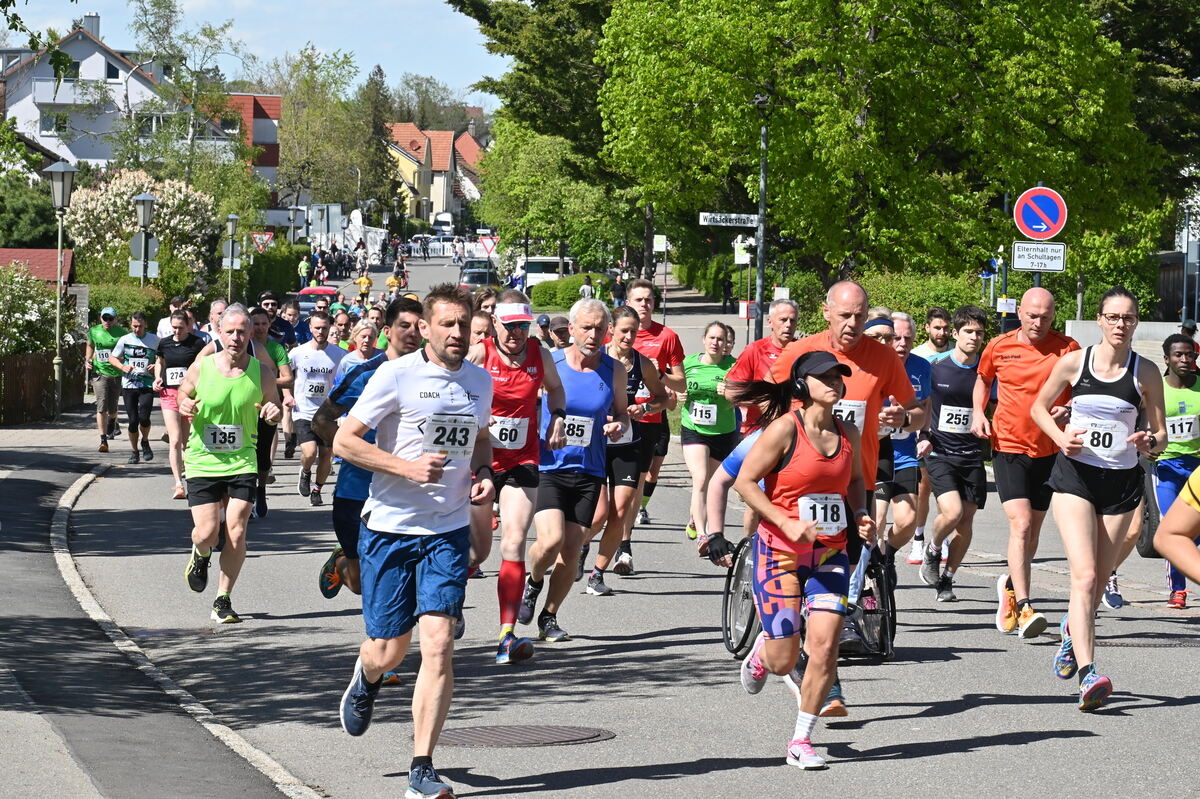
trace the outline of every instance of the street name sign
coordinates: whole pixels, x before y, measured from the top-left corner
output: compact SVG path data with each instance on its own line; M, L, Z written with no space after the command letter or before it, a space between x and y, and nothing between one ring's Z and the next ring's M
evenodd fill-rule
M756 227L759 223L759 218L757 214L741 214L701 212L699 218L699 224L713 226L746 227Z

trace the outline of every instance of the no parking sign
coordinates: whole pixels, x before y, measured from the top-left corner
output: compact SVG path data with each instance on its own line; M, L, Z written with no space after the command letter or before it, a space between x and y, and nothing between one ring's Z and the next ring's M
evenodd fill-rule
M1034 187L1023 192L1016 201L1013 211L1014 221L1019 231L1028 238L1039 241L1052 239L1064 229L1067 219L1067 207L1061 195L1052 189L1044 187Z

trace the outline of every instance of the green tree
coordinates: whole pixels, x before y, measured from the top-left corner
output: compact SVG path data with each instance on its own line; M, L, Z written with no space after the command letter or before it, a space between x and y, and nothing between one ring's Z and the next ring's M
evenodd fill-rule
M48 181L39 181L31 185L27 177L19 173L14 172L0 176L0 247L54 248L57 242L57 228L54 210L51 203Z
M0 355L44 352L54 349L55 341L53 320L55 313L55 290L51 285L34 276L24 264L15 263L0 267L0 318L5 319L5 333L0 338ZM68 327L63 332L70 332Z
M803 268L817 273L825 283L867 269L973 270L1014 234L1000 198L1043 180L1063 193L1072 209L1064 239L1071 244L1071 272L1111 273L1113 264L1138 264L1151 253L1165 210L1148 177L1164 157L1133 125L1132 59L1099 31L1082 6L1017 0L960 7L927 2L776 3L765 0L699 0L684 7L664 0L616 0L599 54L608 76L599 95L610 155L616 166L634 176L640 191L660 209L692 210L705 206L734 178L756 196L759 128L764 117L753 101L761 95L770 127L769 216L798 251Z
M391 91L394 102L395 114L391 122L411 122L421 129L465 131L468 125L465 102L460 94L434 77L405 72L398 83Z
M382 209L390 206L392 197L396 196L398 184L395 162L389 151L387 142L390 138L389 124L395 121L395 107L391 93L386 84L386 77L381 67L377 64L369 74L367 80L357 89L354 100L356 125L353 129L357 139L354 143L357 167L361 172L361 186L356 186L356 203L362 204L368 198L379 200Z

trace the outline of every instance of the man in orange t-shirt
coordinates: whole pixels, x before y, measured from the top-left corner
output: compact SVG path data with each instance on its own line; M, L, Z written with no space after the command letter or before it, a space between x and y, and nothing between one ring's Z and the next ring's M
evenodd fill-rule
M1001 633L1016 632L1025 639L1035 638L1048 625L1044 616L1034 610L1029 601L1032 560L1037 551L1041 526L1049 507L1052 491L1047 483L1058 448L1033 422L1029 411L1059 357L1080 347L1074 340L1051 329L1055 315L1054 297L1044 288L1031 288L1023 295L1017 312L1021 327L989 341L980 359L973 399L974 408L972 434L992 439L994 447L993 465L997 492L1009 521L1008 572L997 581L998 605L996 624ZM997 404L991 422L984 414L994 380L998 388ZM1070 398L1064 394L1051 413L1062 424L1070 411L1065 404Z
M769 335L747 345L725 377L726 398L735 384L766 379L771 367L783 350L792 340L795 330L798 312L796 304L788 299L776 299L769 305L767 320ZM762 412L755 404L743 407L743 419L740 431L743 437L756 427Z

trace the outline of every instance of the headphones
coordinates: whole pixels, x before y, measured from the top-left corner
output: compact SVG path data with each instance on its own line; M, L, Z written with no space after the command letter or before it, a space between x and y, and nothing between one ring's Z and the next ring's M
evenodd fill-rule
M810 393L806 381L806 376L799 375L800 362L803 358L803 355L793 363L791 372L792 376L793 395L796 400L803 402L807 402L810 398ZM839 399L845 399L847 390L844 376L840 389Z

